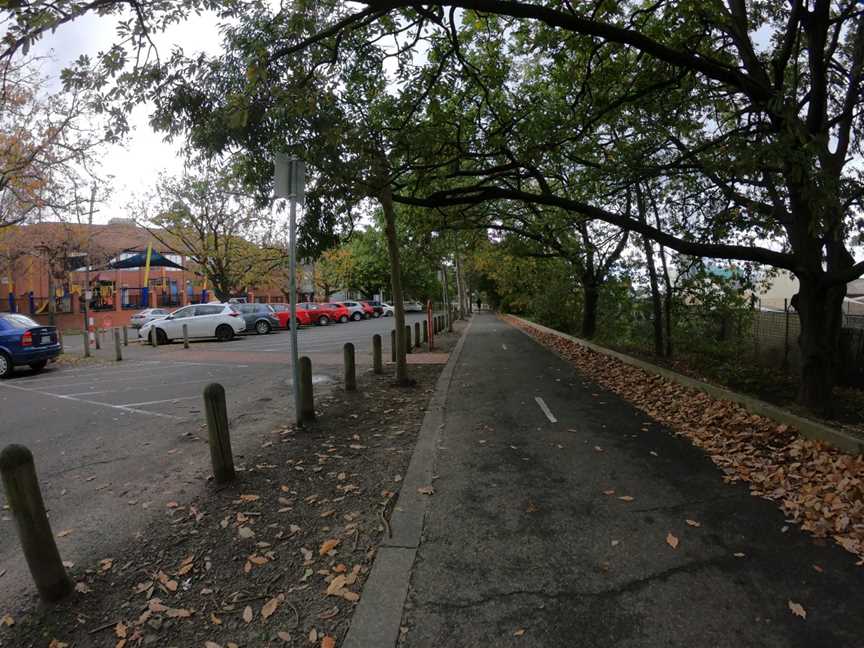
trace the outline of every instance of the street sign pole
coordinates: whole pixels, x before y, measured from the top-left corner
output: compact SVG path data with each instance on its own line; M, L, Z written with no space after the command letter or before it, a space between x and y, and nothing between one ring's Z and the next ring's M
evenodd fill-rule
M286 154L277 153L275 157L274 192L275 197L287 197L290 202L289 243L289 289L291 349L293 386L295 409L295 420L298 426L301 422L301 405L299 355L297 330L296 259L296 208L297 202L303 202L305 195L305 165L303 161L293 157L289 158Z
M299 357L297 329L296 298L296 201L293 193L290 199L290 232L289 237L290 257L289 285L291 350L296 423L300 424L301 416Z

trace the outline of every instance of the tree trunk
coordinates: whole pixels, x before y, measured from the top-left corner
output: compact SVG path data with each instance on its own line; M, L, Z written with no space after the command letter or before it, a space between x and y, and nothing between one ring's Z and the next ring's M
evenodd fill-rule
M401 274L401 267L399 247L396 229L396 215L393 205L392 192L388 183L381 191L379 198L385 217L385 232L390 262L391 287L394 312L397 351L396 358L396 382L400 385L407 385L411 382L408 376L406 353L407 343L405 336L405 318Z
M459 304L459 319L465 319L465 296L463 283L464 279L462 275L459 255L457 252L454 256L455 260L455 276L457 288L457 296Z
M599 290L597 286L591 282L583 282L582 286L583 292L583 305L581 329L581 336L586 339L592 339L596 333L598 304L599 302Z
M801 372L798 396L798 403L817 413L831 414L832 394L836 378L836 369L838 365L839 339L842 326L842 305L846 292L846 285L842 284L826 288L818 278L800 278L800 291L793 299L793 305L798 312L801 326L799 345L801 353Z
M663 333L663 324L661 298L655 265L652 245L650 240L643 236L643 244L645 253L652 299L652 319L654 339L654 352L656 356L664 356Z
M661 357L664 351L663 342L663 328L661 299L659 290L652 242L647 237L642 236L643 248L645 254L652 300L652 320L654 336L654 354ZM638 216L641 223L647 224L647 207L640 184L636 186L636 191Z

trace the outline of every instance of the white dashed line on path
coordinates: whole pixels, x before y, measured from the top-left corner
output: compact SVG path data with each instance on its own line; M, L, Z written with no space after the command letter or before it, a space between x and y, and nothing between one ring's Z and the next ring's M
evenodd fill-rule
M534 398L539 406L550 422L555 423L558 421L554 416L549 408L545 402L540 396Z
M508 349L507 345L502 343L502 349L506 351L507 349L508 351Z

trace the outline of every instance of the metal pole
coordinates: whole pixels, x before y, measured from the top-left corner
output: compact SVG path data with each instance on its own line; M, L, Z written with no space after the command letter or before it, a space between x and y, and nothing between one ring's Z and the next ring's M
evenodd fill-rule
M84 309L83 308L84 320L85 341L84 348L85 357L90 357L90 331L89 308L89 301L90 281L89 268L91 260L90 249L90 245L96 188L95 183L91 189L88 220L86 261L85 268Z
M302 421L300 387L300 378L299 355L297 335L296 294L296 188L290 196L290 219L289 240L290 256L289 287L291 352L293 379L293 386L295 405L295 419L299 425Z

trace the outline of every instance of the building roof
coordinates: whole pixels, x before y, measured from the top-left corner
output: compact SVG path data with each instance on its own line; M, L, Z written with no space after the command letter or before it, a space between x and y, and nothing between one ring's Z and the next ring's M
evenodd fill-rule
M146 248L148 244L152 244L154 249L165 250L165 246L147 229L137 226L133 222L116 219L106 224L97 224L91 225L74 223L46 222L17 226L0 230L0 249L9 246L24 251L36 249L40 246L65 247L69 252L84 251L89 247L94 257L111 257L122 251L131 249L138 250Z

